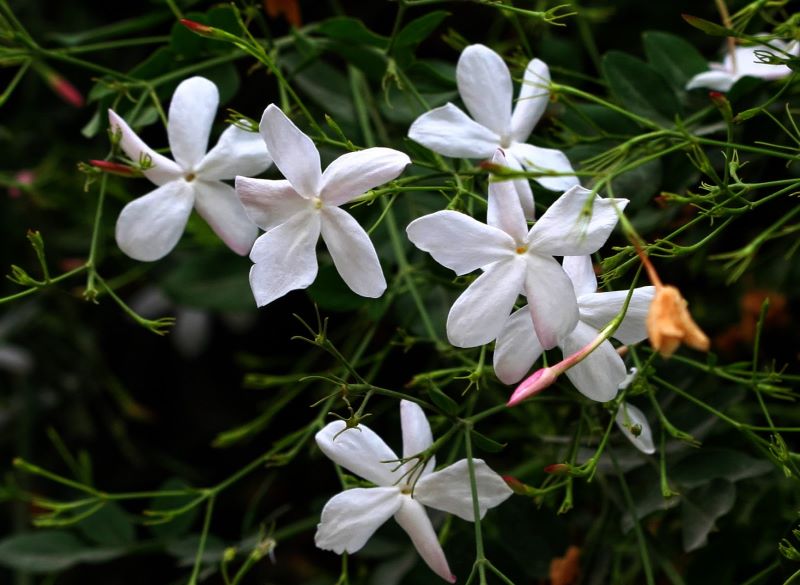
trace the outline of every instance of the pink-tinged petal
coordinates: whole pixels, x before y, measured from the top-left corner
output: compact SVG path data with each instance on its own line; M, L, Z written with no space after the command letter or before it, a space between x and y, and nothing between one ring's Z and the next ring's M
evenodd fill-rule
M572 284L560 264L551 257L528 253L527 258L527 269L525 279L525 294L527 298L536 334L543 348L548 349L555 347L560 339L572 331L578 321L578 307Z
M151 167L143 172L144 176L157 185L161 186L182 176L183 172L178 164L166 157L158 153L145 144L123 119L112 110L108 110L109 120L112 132L120 132L120 146L127 156L137 165L144 158L149 159Z
M514 181L508 180L495 180L499 178L495 176L489 185L488 194L487 224L502 230L511 236L517 243L522 244L526 239L528 228L523 209ZM492 160L494 164L502 166L509 166L502 150L498 149Z
M654 286L647 286L634 289L625 317L613 336L625 344L632 344L640 342L647 337L646 320L655 292ZM614 319L622 308L629 292L625 290L584 295L579 298L580 319L595 328L601 329Z
M565 256L562 261L562 267L570 279L577 297L595 293L597 289L597 279L594 270L592 260L590 255L583 255L579 256Z
M535 219L535 208L533 192L530 185L530 181L526 178L514 179L514 184L516 188L519 199L523 209L524 215L527 220L531 220ZM523 171L522 165L510 151L506 151L506 158L509 167L517 171Z
M375 248L366 232L350 214L337 207L324 206L322 210L322 236L339 274L351 290L362 296L372 298L380 297L386 289L386 283Z
M377 529L399 510L405 498L396 487L378 487L374 488L356 488L344 491L331 498L324 506L314 539L317 547L324 550L331 550L338 554L356 552L362 548Z
M706 71L693 76L687 83L686 90L691 90L700 88L704 88L724 92L729 91L738 77L727 71Z
M650 426L643 412L632 404L625 402L618 409L615 421L621 431L637 449L646 454L653 454L655 451L655 447ZM639 434L634 434L631 430L631 427L635 427Z
M246 131L231 125L223 132L214 148L205 156L196 168L196 174L205 180L229 180L239 175L248 177L260 174L266 170L271 164L272 160L268 153L266 145L260 133Z
M414 498L425 506L444 511L468 521L474 521L474 511L471 485L467 460L463 459L447 467L421 478L414 487ZM473 459L480 517L484 517L488 509L498 506L513 493L504 480L481 459Z
M313 282L317 274L316 244L320 234L320 215L309 209L305 212L298 213L285 222L262 235L256 240L250 253L251 260L255 263L250 272L250 283L253 294L258 306L263 306L283 296L292 290L305 289Z
M250 217L255 224L267 231L285 222L293 216L304 211L310 210L312 206L311 202L298 194L287 180L275 180L253 179L237 175L235 183L236 192Z
M425 510L421 504L407 496L403 498L401 507L395 514L395 518L399 525L404 529L411 539L417 551L429 567L438 575L450 583L454 583L457 579L451 572L445 556L429 518Z
M618 217L628 203L628 199L604 199L579 186L570 189L555 201L531 229L529 237L530 246L538 253L559 256L580 256L594 253L604 244L617 223Z
M447 324L447 333L449 341L457 347L474 347L486 344L497 337L506 321L520 292L525 276L525 261L522 255L497 262L485 268L485 272L462 293L453 305L448 315Z
M171 151L176 162L188 172L201 162L207 151L209 136L219 102L219 93L215 84L206 78L195 76L180 83L174 92L169 108L167 129Z
M588 398L601 402L607 402L616 397L620 383L625 379L627 373L623 361L610 342L604 341L583 360L567 370L566 375L577 389ZM573 332L565 338L561 345L562 350L565 357L569 356L583 348L594 340L598 336L598 331L592 327L579 321Z
M514 384L518 382L527 374L534 363L544 351L534 330L531 314L527 305L512 314L507 321L497 339L493 357L493 364L496 376L505 384Z
M220 238L236 253L243 256L248 254L258 234L258 228L249 217L233 188L226 184L218 181L206 181L197 178L193 183L195 191L195 205L198 212L206 221Z
M194 193L189 183L179 179L168 183L126 205L121 212L116 224L116 239L119 247L127 256L140 261L155 261L165 256L175 247L183 232L194 203Z
M320 197L327 205L338 206L348 202L371 189L394 179L401 174L406 166L412 162L407 155L399 151L388 148L376 147L359 151L347 153L334 160L326 169L322 175L322 184Z
M398 457L377 434L364 424L360 424L356 427L347 429L344 421L338 420L328 424L316 434L315 439L322 452L334 462L351 472L379 486L389 487L394 484L400 479L401 473L395 470L398 466Z
M322 184L319 153L312 140L305 134L274 104L270 104L264 111L260 124L260 133L266 143L269 152L276 166L302 197L311 198L319 195Z
M477 158L482 159L491 157L500 143L500 137L495 133L471 119L461 110L451 103L447 103L424 114L415 120L409 130L408 137L435 152L447 156L459 158Z
M549 87L551 79L548 66L542 61L534 58L528 65L525 72L520 92L514 108L511 120L511 134L514 141L525 142L548 107L550 94Z
M456 70L457 83L462 100L475 121L502 136L508 136L510 131L512 92L513 90L511 76L508 68L500 55L484 45L476 44L465 47L459 58Z
M574 174L574 170L569 160L561 150L539 147L515 141L508 149L509 153L516 158L519 162L528 172L545 173L561 173L550 176L546 175L535 177L531 179L550 190L557 191L564 191L579 184L579 180Z
M411 457L428 449L434 443L430 425L421 407L415 403L403 399L400 404L401 418L401 425L403 441L403 458ZM423 470L414 472L413 477L404 477L404 482L411 483L418 477L429 474L435 466L435 457L431 456ZM404 471L410 471L418 461L412 460L406 464Z
M465 214L449 210L443 210L419 218L410 223L406 229L408 237L415 246L428 253L439 263L451 269L460 275L465 274L504 258L514 257L515 242L510 236L501 230L482 223Z

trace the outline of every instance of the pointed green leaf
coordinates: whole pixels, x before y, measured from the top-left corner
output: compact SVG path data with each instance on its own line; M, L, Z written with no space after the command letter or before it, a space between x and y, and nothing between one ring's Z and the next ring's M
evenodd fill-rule
M500 443L474 430L471 432L471 438L473 442L480 450L491 453L499 452L506 447L507 443Z
M456 415L459 409L458 404L435 385L431 384L428 389L429 396L436 407L444 413L451 416Z
M685 40L677 36L657 31L648 31L643 34L643 41L645 53L650 64L675 88L682 91L691 77L708 69L708 65L705 59L695 47Z

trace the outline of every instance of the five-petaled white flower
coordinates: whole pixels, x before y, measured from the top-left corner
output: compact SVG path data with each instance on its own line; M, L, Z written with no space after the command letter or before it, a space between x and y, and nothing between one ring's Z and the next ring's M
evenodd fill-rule
M601 329L617 316L628 295L628 290L597 293L597 283L590 256L570 256L564 258L562 266L572 283L577 299L579 319L574 329L559 339L558 344L565 357L575 353L595 339ZM494 355L494 369L499 379L507 384L517 383L526 374L545 349L537 336L529 311L524 306L509 317L497 339ZM566 374L578 390L591 399L603 402L611 400L616 396L619 385L625 380L626 370L622 359L609 341L604 341L584 359L566 370ZM654 286L634 288L624 319L612 336L626 344L637 343L647 337L645 322L648 310L654 294Z
M775 80L788 76L791 72L790 68L782 64L770 64L759 59L759 54L770 53L774 55L783 56L772 48L764 45L741 46L734 49L732 57L731 52L726 52L722 63L710 62L709 66L710 70L697 74L687 82L686 89L706 88L722 92L728 92L736 82L743 77L753 77L768 80ZM771 40L774 46L796 56L800 51L800 45L796 42L787 44L779 40Z
M466 458L434 473L435 460L432 455L423 467L415 457L427 450L433 443L431 428L421 408L414 403L404 400L400 403L403 446L403 459L410 459L400 466L397 456L377 434L363 424L349 429L344 421L333 421L316 434L316 441L323 453L345 469L375 484L378 487L349 489L331 498L323 508L314 543L321 549L352 553L361 549L376 530L392 516L408 534L420 555L432 570L449 582L455 581L424 506L448 512L468 521L474 521L473 497ZM473 459L480 519L489 510L504 501L513 493L506 483L480 459Z
M569 160L560 150L538 147L525 143L533 129L544 113L549 102L550 73L546 64L538 59L532 60L527 66L517 102L512 112L513 87L510 72L500 55L482 44L465 47L459 58L456 71L458 90L471 118L451 102L424 114L411 125L408 134L410 138L438 153L453 157L486 159L492 157L498 147L505 151L509 166L516 170L524 169L530 172L552 172L565 174L550 176L541 176L533 179L549 190L563 191L579 184ZM527 178L514 181L527 218L534 219L533 195Z
M316 279L317 271L316 244L321 235L339 273L347 285L359 295L375 298L384 292L386 284L375 249L366 232L351 215L339 207L371 189L397 177L411 161L404 153L388 148L371 148L342 155L321 172L319 154L312 140L294 125L276 105L270 104L265 110L260 123L260 132L276 165L287 180L262 180L236 176L236 191L253 221L266 232L255 242L249 257L255 264L250 271L250 284L258 306L263 306L293 290L307 288Z
M121 250L130 257L142 261L153 261L162 258L174 248L183 232L193 206L231 250L241 255L247 255L259 231L249 218L231 186L222 182L240 174L257 175L264 171L271 162L263 141L258 134L231 126L223 132L216 146L206 153L210 131L217 110L219 95L216 85L203 77L193 77L180 83L173 94L169 109L167 129L169 142L174 161L150 149L113 110L108 110L112 131L121 133L120 147L136 164L147 158L150 164L143 172L158 188L126 205L119 216L116 227L116 239Z
M444 210L418 218L407 227L408 238L419 248L431 254L436 261L462 275L480 268L484 271L455 302L448 315L447 332L450 343L460 347L473 347L490 342L500 333L521 291L527 297L535 331L545 350L554 347L560 339L572 331L578 320L578 308L572 283L562 267L553 257L591 254L601 247L617 223L617 213L627 205L627 199L604 199L579 186L572 187L554 202L529 231L520 203L509 181L490 182L488 226L459 211ZM502 162L502 155L494 159Z

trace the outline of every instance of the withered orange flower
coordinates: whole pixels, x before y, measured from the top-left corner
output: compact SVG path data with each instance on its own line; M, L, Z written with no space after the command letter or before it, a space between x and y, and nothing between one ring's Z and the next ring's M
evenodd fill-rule
M550 581L551 585L573 585L577 583L580 572L579 559L581 551L579 547L572 545L571 544L563 557L557 557L552 559L550 564L549 573Z
M292 25L299 28L302 24L299 0L262 0L268 16L274 19L283 14L286 20Z

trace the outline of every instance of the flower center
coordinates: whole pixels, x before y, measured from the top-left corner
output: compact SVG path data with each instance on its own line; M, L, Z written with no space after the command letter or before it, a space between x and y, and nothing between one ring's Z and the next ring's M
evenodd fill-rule
M506 149L508 149L511 145L512 140L510 136L506 135L501 135L500 138L500 144L501 148Z
M188 182L192 182L196 177L195 173L191 172L188 172L184 177L184 179Z
M401 494L408 495L410 496L412 494L412 490L411 486L405 485L406 486L402 486L400 490Z
M518 254L522 254L526 253L528 249L527 245L521 245L517 247L516 246L515 252Z
M321 209L323 206L323 201L318 197L313 197L311 200L313 205L315 209Z

